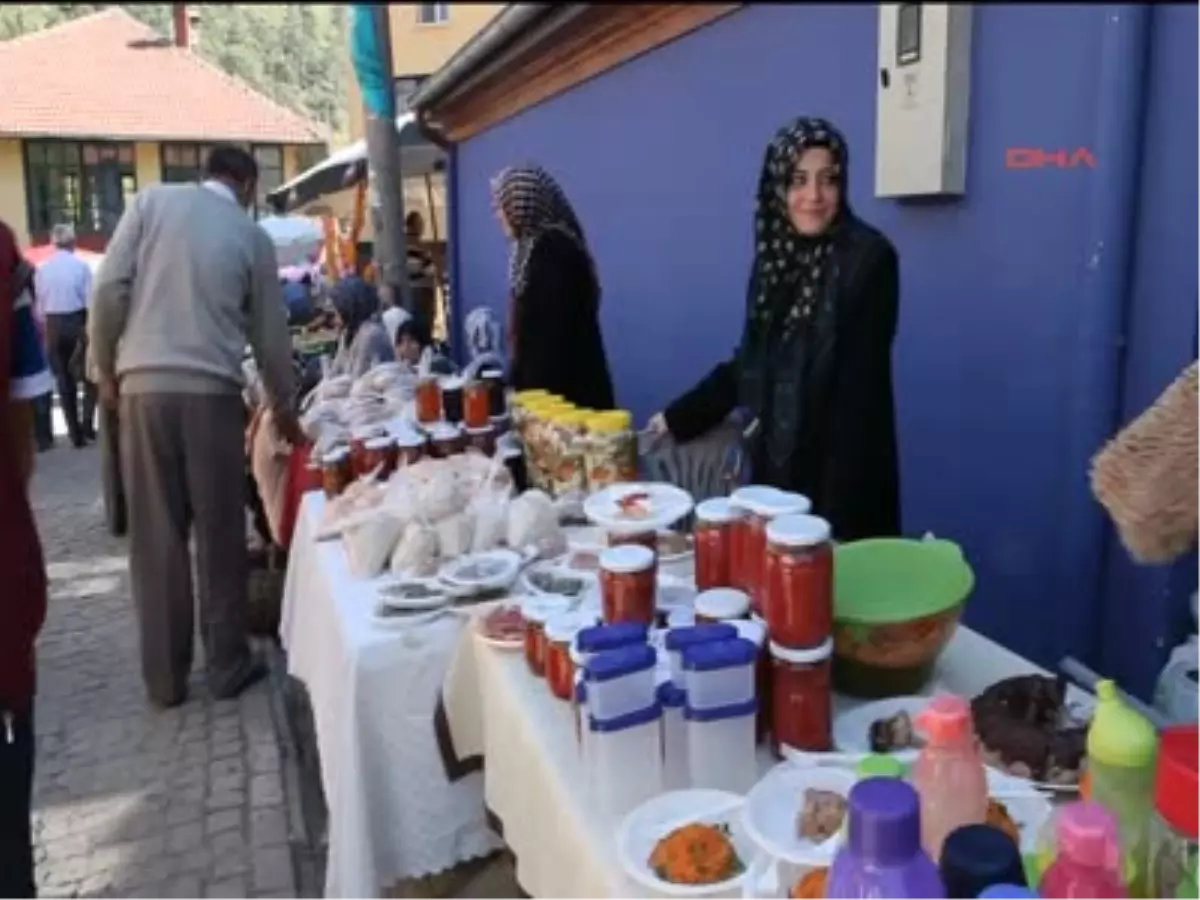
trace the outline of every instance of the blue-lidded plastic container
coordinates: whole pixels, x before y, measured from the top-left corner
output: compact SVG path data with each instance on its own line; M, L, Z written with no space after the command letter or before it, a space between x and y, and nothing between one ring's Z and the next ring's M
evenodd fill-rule
M738 630L730 623L711 623L671 629L667 632L664 643L669 657L672 680L679 684L684 684L683 663L682 654L687 648L702 644L738 638Z
M598 625L581 630L577 635L575 640L578 650L583 654L592 654L647 642L648 632L647 626L641 623L628 622L609 625Z
M589 714L602 721L613 720L648 707L655 701L657 652L647 644L627 646L595 654L586 665L587 701Z
M683 681L690 705L698 709L713 709L751 701L756 699L758 647L749 640L736 637L732 639L689 646L682 651Z
M756 725L757 701L753 698L746 702L705 709L695 709L689 692L683 713L686 730L688 777L691 787L727 791L744 795L758 779L758 765L756 751Z

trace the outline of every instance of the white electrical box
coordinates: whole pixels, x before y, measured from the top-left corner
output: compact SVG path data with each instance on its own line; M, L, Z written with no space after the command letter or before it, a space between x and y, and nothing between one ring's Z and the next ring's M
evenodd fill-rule
M970 93L972 7L968 4L922 3L880 3L879 8L878 52L879 62L876 145L876 197L956 195L965 191Z

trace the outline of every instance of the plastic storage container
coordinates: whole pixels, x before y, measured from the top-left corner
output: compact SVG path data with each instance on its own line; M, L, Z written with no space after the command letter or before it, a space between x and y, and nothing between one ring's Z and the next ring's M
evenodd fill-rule
M1101 804L1116 817L1120 827L1120 845L1129 862L1124 871L1132 877L1131 892L1135 895L1145 895L1146 867L1142 863L1146 855L1147 832L1154 805L1156 762L1158 735L1153 725L1121 699L1113 682L1105 680L1096 684L1097 705L1087 736L1087 769L1089 785L1089 798Z
M646 644L648 637L648 627L641 623L621 623L612 625L598 625L583 629L577 634L575 645L585 662L595 653L626 647Z
M698 504L695 509L694 543L695 563L695 579L698 590L705 591L717 588L733 587L734 543L737 522L747 514L732 504L727 498L711 498Z
M667 791L678 790L689 787L687 727L684 718L684 709L686 702L686 691L668 680L657 688L657 698L663 712L662 725L663 789Z
M1077 802L1059 810L1055 828L1057 844L1055 858L1042 877L1038 892L1045 898L1122 898L1130 896L1121 874L1123 864L1117 819L1103 807L1093 802Z
M720 790L741 794L747 793L758 779L755 730L756 700L713 709L693 709L690 693L684 711L687 728L687 752L690 787Z
M738 631L733 625L726 623L718 623L670 629L665 637L665 646L670 662L671 680L680 685L686 684L683 665L683 653L690 647L706 643L735 639L738 635Z
M828 639L822 646L806 650L791 649L770 641L770 653L772 661L770 728L776 753L781 756L784 747L811 752L825 752L832 748L832 705L831 674L832 639Z
M872 778L857 783L849 793L847 842L837 854L830 869L826 897L853 900L869 898L942 898L946 896L937 868L921 847L920 801L912 786L903 781L889 778Z
M589 733L586 739L585 759L594 799L612 819L618 820L639 805L662 791L661 723L662 709L656 702L646 707L608 720L589 715Z
M588 661L586 668L587 697L589 716L602 721L615 719L646 708L654 702L656 651L647 645L620 648L597 654Z
M785 515L806 514L812 506L807 497L769 487L752 485L740 488L731 495L730 502L747 514L735 524L735 538L740 544L739 558L742 564L741 572L735 572L734 586L750 594L754 610L761 613L763 600L763 573L767 548L766 527L774 518Z
M832 633L834 575L831 526L826 520L810 515L788 515L775 518L766 528L767 545L763 573L763 611L773 641L788 648L808 648L822 644Z
M697 623L708 624L727 622L748 621L750 616L750 598L745 592L731 588L715 588L704 590L694 598L694 612Z
M939 868L940 875L948 898L976 898L991 885L1004 884L1026 885L1026 879L1023 861L1019 848L1010 836L996 828L983 824L964 826L950 833L944 842Z
M1200 745L1197 726L1177 726L1163 730L1158 757L1155 790L1155 808L1148 827L1147 895L1153 897L1196 897L1197 844L1198 832L1198 797L1200 790L1197 768Z
M738 637L726 640L698 644L687 648L682 653L685 689L687 693L689 706L698 709L712 709L745 703L756 698L756 665L759 649L751 642Z
M929 857L938 861L945 838L961 826L985 823L988 805L988 788L986 774L974 728L970 705L961 697L945 695L933 699L917 717L916 724L926 735L927 740L912 769L912 783L920 795L922 844Z
M737 629L739 637L754 643L758 650L758 656L755 667L756 692L758 700L757 727L757 739L760 744L769 736L769 727L771 707L771 664L767 638L768 634L765 622L757 618L737 620L731 623Z
M604 623L637 622L648 626L655 621L657 585L656 552L643 546L631 544L608 548L601 553L599 560Z

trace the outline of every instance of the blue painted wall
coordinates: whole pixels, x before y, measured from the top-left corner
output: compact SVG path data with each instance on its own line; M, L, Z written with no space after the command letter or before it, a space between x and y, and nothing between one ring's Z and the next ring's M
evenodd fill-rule
M1070 651L1129 681L1144 682L1152 662L1137 646L1111 652L1099 629L1147 612L1139 599L1114 604L1081 591L1056 565L1064 504L1086 501L1083 474L1064 471L1074 328L1089 311L1084 282L1084 224L1099 169L1012 171L1004 167L1007 147L1074 148L1089 146L1094 136L1102 8L1093 6L976 6L968 193L958 201L914 204L873 199L877 16L875 6L754 5L499 125L457 148L458 286L464 307L505 304L506 245L491 214L488 180L502 166L526 159L539 161L560 178L589 235L604 282L603 325L620 401L644 418L730 353L739 331L750 259L752 198L764 147L777 126L798 113L826 115L842 127L851 145L850 196L858 213L890 234L902 260L902 309L896 363L906 531L946 535L963 543L981 579L967 622L1045 664ZM1196 298L1196 7L1157 7L1154 55L1134 307L1125 400L1132 413L1168 381L1187 355L1180 331L1193 335Z

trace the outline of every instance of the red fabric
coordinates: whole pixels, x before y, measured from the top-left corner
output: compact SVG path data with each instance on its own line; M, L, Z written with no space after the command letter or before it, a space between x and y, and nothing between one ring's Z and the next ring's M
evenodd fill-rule
M35 668L34 645L46 614L47 586L43 555L27 493L27 487L18 468L18 458L7 434L0 434L0 571L3 575L4 588L0 593L0 709L23 713L31 704L35 689ZM13 358L14 316L15 304L14 277L21 258L11 229L0 221L0 402L8 404Z
M303 495L310 487L307 483L307 467L310 453L308 447L293 448L289 461L288 488L280 528L280 542L286 550L290 545Z

